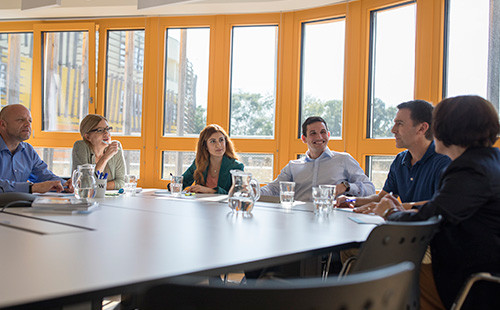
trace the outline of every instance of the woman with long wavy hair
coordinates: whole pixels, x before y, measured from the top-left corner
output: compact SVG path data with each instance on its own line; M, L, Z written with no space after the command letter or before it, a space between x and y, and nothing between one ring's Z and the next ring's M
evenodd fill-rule
M238 161L238 157L234 150L234 145L225 131L222 127L216 124L210 124L203 129L200 134L197 146L195 162L183 173L183 188L190 186L186 191L200 193L210 193L227 194L232 184L232 180L230 170L236 169L240 170L244 170L244 165Z

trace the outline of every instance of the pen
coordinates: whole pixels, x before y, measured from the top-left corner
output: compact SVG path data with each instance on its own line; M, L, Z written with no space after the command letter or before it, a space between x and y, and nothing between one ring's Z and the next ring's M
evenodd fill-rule
M345 202L355 202L356 200L356 198L349 198L351 199L346 199Z
M100 173L98 169L95 173L96 176L99 180Z
M107 179L108 173L105 173L103 177L101 178L103 179Z

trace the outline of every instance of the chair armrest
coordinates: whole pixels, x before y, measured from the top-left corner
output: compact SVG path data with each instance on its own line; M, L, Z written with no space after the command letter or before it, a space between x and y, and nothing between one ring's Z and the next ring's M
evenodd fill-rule
M475 282L483 280L493 282L500 284L500 276L494 275L490 273L486 272L482 272L480 273L476 273L471 275L462 288L451 308L451 310L460 310L470 290Z

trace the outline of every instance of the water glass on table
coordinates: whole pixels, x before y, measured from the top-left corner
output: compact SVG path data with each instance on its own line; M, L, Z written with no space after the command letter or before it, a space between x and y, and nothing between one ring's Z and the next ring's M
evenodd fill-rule
M322 191L322 195L328 199L328 207L327 211L328 213L332 212L336 201L336 186L334 185L319 185L320 190Z
M295 185L295 182L289 182L281 181L279 182L280 186L280 200L283 207L289 207L293 206L295 190L294 192Z
M125 177L125 181L124 190L125 196L135 196L137 185L138 178L134 175L126 175Z
M172 196L179 197L181 196L183 185L183 177L182 175L178 176L171 175L170 191L171 191Z
M319 187L312 187L312 196L314 204L314 214L321 216L326 215L328 215L329 211L330 200L327 194L327 191L325 191Z

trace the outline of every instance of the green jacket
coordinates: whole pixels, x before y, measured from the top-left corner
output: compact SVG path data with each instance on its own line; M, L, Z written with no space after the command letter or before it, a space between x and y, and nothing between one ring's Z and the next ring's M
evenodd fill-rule
M229 170L235 169L244 171L244 164L234 159L232 159L224 155L221 164L218 180L217 188L214 188L218 194L227 194L232 185L232 178ZM192 165L184 172L183 177L183 188L185 188L192 185L194 181L194 173L196 169L195 161L193 161ZM208 165L203 174L205 181L207 177L208 171Z

